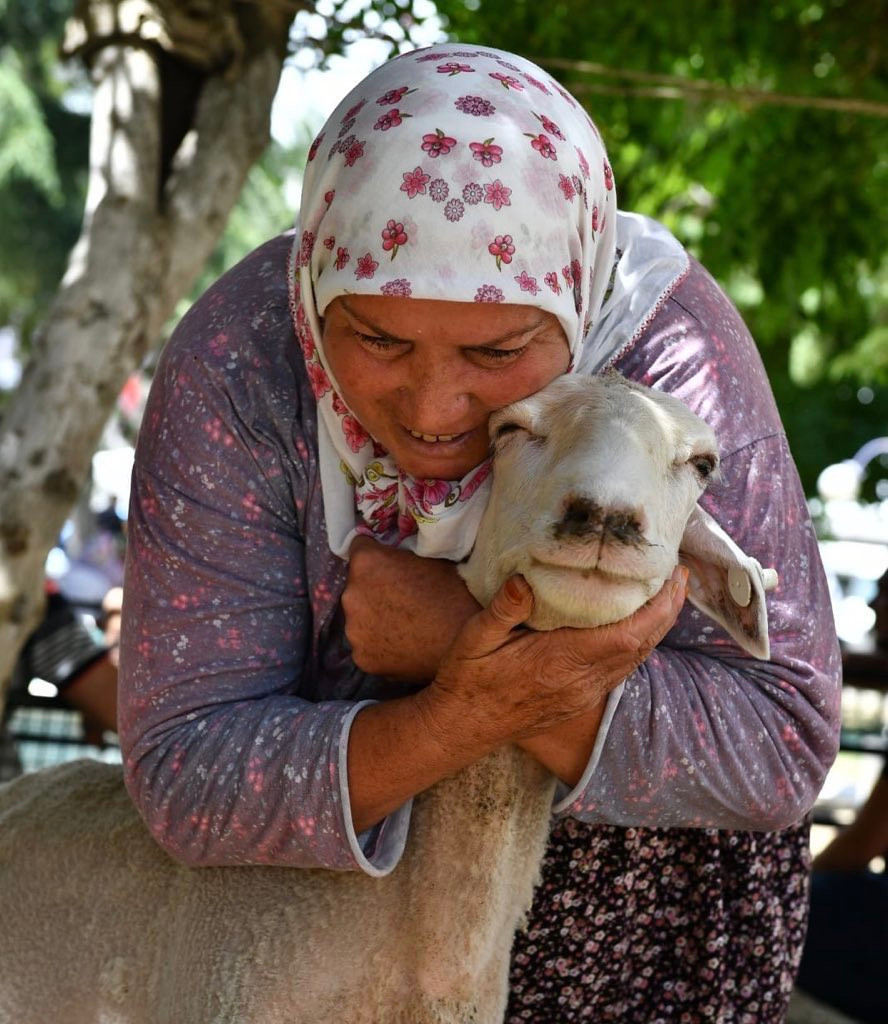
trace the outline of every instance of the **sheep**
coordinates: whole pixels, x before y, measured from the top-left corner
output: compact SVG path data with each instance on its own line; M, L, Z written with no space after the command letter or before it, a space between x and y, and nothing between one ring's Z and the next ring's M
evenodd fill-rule
M126 795L120 767L78 761L23 777L0 790L0 1021L33 1024L62 1019L69 1024L254 1024L494 1024L504 1017L511 941L529 907L546 843L555 781L536 761L509 745L416 797L406 852L389 876L266 867L186 868L156 846ZM493 488L474 551L460 570L471 592L485 604L508 575L520 571L531 585L536 600L531 625L539 629L600 624L624 617L656 592L681 557L695 576L690 598L717 618L756 657L768 657L764 592L776 579L736 547L696 503L718 462L713 431L675 399L614 377L562 377L541 392L493 415L490 427L495 452Z

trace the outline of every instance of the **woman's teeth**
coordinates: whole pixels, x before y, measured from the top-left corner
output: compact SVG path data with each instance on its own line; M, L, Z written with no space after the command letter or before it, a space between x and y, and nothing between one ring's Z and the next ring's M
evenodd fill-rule
M426 442L447 442L452 440L461 435L458 434L436 435L425 434L409 429L409 432L414 438L421 439Z

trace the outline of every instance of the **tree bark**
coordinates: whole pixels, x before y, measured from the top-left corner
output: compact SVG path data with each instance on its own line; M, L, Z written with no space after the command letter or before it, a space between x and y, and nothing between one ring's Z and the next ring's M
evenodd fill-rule
M0 420L0 708L16 656L43 609L44 561L86 478L91 458L123 383L159 336L177 301L186 294L216 244L251 166L268 143L270 110L285 54L293 5L271 3L269 11L260 4L239 5L242 48L223 63L171 56L198 68L204 79L191 97L195 110L190 124L175 126L180 139L168 167L165 163L163 111L163 72L171 52L128 33L125 38L106 33L90 53L96 88L91 122L90 177L82 229L50 312L39 330L21 383ZM130 6L123 2L92 4L102 9ZM177 5L166 2L159 17Z

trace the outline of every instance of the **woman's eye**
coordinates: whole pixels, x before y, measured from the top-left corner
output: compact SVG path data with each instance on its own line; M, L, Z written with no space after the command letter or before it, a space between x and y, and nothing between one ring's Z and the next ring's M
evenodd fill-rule
M504 362L518 357L524 350L526 346L513 349L502 349L483 347L473 348L471 351L485 361L493 363L498 362Z
M355 332L356 337L360 340L361 343L368 347L383 351L391 350L397 343L391 339L379 336L373 336L365 334L359 332Z

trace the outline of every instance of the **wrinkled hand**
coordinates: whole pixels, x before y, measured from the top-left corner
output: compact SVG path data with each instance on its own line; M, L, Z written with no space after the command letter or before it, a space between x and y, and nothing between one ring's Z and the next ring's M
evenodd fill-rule
M346 633L355 663L366 672L398 680L425 681L433 678L447 650L463 625L480 608L459 576L454 562L427 558L389 547L367 537L357 537L350 548L348 579L342 598Z
M485 746L536 736L588 713L647 658L674 623L686 595L686 571L680 566L655 597L631 616L619 622L591 629L564 628L547 632L515 629L531 615L533 600L531 588L520 575L507 581L487 608L475 615L459 634L430 687L424 693L431 728L437 728L441 744L477 743L479 731Z

